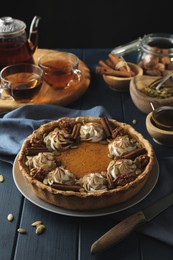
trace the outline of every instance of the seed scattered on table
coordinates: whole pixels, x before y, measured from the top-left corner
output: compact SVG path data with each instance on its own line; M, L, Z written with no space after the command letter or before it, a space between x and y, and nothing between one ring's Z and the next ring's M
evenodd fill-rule
M36 228L35 233L38 235L42 233L44 232L42 231L44 231L46 227L45 226L41 220L36 220L38 221L33 222L31 225Z
M31 224L34 228L35 227L39 225L42 224L42 221L38 220L34 222Z
M26 230L23 228L18 228L17 231L22 234L26 234Z
M9 222L13 221L14 217L13 214L10 213L10 215L9 213L7 217L8 221L11 221Z
M43 232L45 229L46 228L45 225L41 224L39 225L37 225L35 233L38 235L42 233L43 233Z
M131 121L133 122L131 123L136 124L137 121L135 119Z
M1 184L4 180L4 179L3 175L0 175L0 182Z

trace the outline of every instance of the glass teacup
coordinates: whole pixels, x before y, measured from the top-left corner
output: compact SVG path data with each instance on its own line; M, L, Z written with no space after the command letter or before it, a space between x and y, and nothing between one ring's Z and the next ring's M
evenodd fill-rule
M44 72L43 76L44 80L48 83L49 86L55 89L63 89L72 85L80 81L81 79L81 71L78 69L79 65L79 60L77 56L71 53L65 52L55 51L51 51L46 54L42 55L38 60L38 64L43 71Z
M41 68L39 66L27 63L19 63L21 64L16 64L10 65L2 69L0 73L1 84L0 89L1 87L1 99L12 99L17 101L20 100L32 100L37 94L40 90L42 85L43 77L43 72Z

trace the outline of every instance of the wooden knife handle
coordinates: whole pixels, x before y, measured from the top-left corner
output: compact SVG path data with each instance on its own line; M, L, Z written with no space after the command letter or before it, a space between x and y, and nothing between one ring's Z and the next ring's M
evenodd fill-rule
M147 221L142 211L138 211L138 212L128 217L116 225L111 229L107 232L101 237L92 244L91 248L91 252L92 254L96 253L101 252L117 244L125 238L137 227L141 224L146 222Z

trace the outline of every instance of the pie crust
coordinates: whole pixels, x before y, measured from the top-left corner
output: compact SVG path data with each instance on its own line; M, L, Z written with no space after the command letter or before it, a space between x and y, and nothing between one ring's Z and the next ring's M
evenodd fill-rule
M152 146L148 140L147 140L129 124L124 123L111 119L96 117L81 117L71 118L65 117L42 125L26 138L19 152L18 159L19 167L25 179L36 196L48 203L71 210L94 210L108 207L125 202L137 194L143 187L152 171L154 163L154 151ZM75 184L69 184L57 183L51 186L50 183L45 182L47 176L50 176L50 171L44 175L41 179L39 173L42 174L42 170L38 169L38 175L31 174L32 171L37 173L37 169L32 165L33 161L33 157L39 153L43 153L48 150L49 153L56 157L58 162L56 167L64 166L64 168L72 173L77 181ZM111 162L113 165L119 161L123 163L125 159L131 160L133 165L137 165L136 174L132 179L123 175L123 179L119 174L113 179L117 165L113 171L108 173L108 166ZM46 141L46 137L53 131L61 129L70 133L70 145L63 145L54 151L50 146L50 140ZM117 138L123 138L127 136L135 147L132 152L126 151L118 155L111 155L109 145ZM100 127L103 131L101 133L102 137L100 141L96 138L92 142L88 132L82 140L81 127L89 124ZM99 190L96 184L96 190L92 189L87 191L84 188L89 186L88 179L84 180L86 176L91 173L95 176L103 176L103 189ZM28 165L28 158L30 159L32 167ZM121 179L119 184L116 183L119 178ZM121 180L127 180L122 185ZM75 125L79 126L74 131ZM30 154L28 152L35 151ZM86 185L82 186L83 182ZM54 145L57 145L55 141ZM140 164L140 170L138 168Z

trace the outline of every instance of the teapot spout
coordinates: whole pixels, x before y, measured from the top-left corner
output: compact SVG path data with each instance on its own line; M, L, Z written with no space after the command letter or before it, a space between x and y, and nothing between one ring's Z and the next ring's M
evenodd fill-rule
M41 18L42 17L36 16L35 15L31 23L30 28L29 35L29 39L28 39L30 46L32 54L33 53L34 53L38 45L38 25Z

